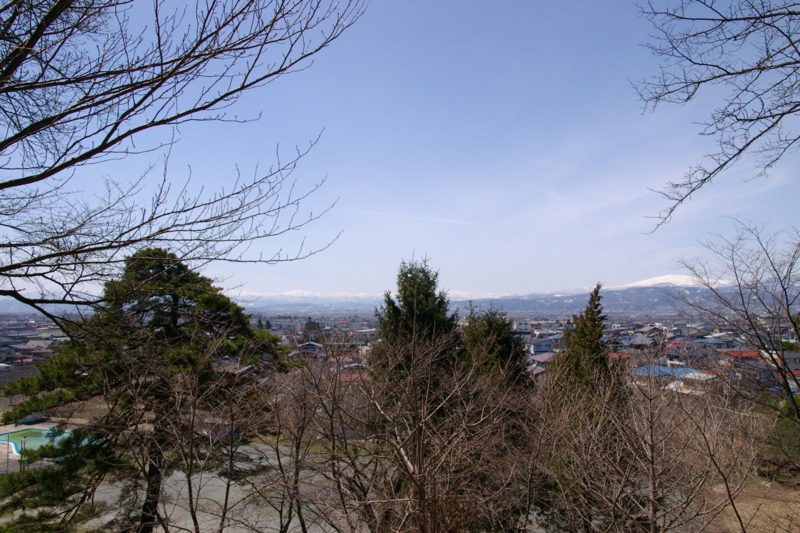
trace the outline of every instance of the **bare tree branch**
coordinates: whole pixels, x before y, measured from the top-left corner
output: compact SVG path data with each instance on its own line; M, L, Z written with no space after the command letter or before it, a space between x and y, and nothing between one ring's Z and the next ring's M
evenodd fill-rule
M97 284L119 271L122 259L139 249L153 246L168 247L182 259L201 263L213 260L269 263L306 257L320 250L276 251L268 256L248 253L251 243L300 229L324 213L301 215L299 205L325 181L298 189L291 175L298 162L317 141L292 157L250 177L240 176L230 188L192 192L188 182L179 185L167 177L168 155L160 180L152 167L133 183L106 179L104 193L92 198L70 187L70 178L83 167L170 147L175 138L140 146L145 131L199 121L241 121L227 112L242 93L265 85L289 73L309 67L312 57L338 38L364 12L363 0L340 2L325 0L216 0L185 7L160 0L148 6L123 0L65 0L56 2L9 2L0 8L0 233L0 294L43 310L46 303L94 303Z
M662 62L659 74L638 83L635 88L647 108L654 109L661 103L688 103L706 86L721 85L730 91L703 125L702 135L711 136L717 141L718 151L706 155L706 162L690 168L681 181L669 183L661 193L670 203L659 215L659 226L669 221L679 206L748 153L757 156L758 175L763 176L786 154L797 149L800 138L794 122L800 109L800 94L797 83L800 72L800 4L788 2L737 0L728 3L716 0L677 0L666 7L659 1L649 1L640 5L641 12L653 25L655 32L648 47Z

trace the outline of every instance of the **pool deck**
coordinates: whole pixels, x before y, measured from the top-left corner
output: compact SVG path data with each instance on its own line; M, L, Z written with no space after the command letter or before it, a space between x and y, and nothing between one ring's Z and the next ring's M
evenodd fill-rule
M48 421L39 422L30 424L14 424L0 425L0 434L4 434L29 429L35 429L48 430L58 425L56 422Z
M5 466L0 465L0 475L10 472L14 472L19 470L18 460L20 459L20 455L11 447L0 437L0 463L2 463L2 457L6 457ZM58 425L58 422L48 421L42 421L37 423L25 424L14 424L0 425L0 435L17 431L21 431L29 429L37 429L46 431Z

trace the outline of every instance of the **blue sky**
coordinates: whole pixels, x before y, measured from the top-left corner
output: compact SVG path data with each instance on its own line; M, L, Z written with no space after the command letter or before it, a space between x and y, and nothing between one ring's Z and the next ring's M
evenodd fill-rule
M655 216L667 203L652 191L675 179L713 147L712 140L698 136L699 126L722 93L707 93L688 106L666 106L645 114L630 83L656 73L659 63L642 45L648 41L649 25L632 2L424 1L373 1L363 17L306 69L244 96L231 111L240 117L262 117L246 124L194 124L182 127L170 160L169 174L178 182L191 174L193 186L215 187L234 179L237 168L245 175L274 164L276 151L287 154L323 134L294 175L300 187L309 187L327 176L327 182L303 206L314 213L336 204L322 219L285 238L262 241L252 252L320 248L339 236L328 249L306 260L274 265L212 265L204 272L247 294L296 292L377 294L393 288L399 261L428 256L444 288L459 296L522 294L588 286L600 281L612 287L675 272L677 258L702 254L700 243L712 232L731 232L730 216L770 224L775 230L793 224L798 184L792 179L798 157L789 156L765 179L752 180L753 162L745 160L686 204L669 224L652 233ZM137 175L153 157L128 158L120 171Z

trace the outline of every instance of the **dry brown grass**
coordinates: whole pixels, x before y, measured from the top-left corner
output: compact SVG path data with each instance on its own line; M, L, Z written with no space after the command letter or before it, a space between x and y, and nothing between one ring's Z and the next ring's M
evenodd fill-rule
M746 533L797 533L800 529L800 486L792 483L784 483L761 481L756 482L745 488L736 499L736 509L742 518ZM729 507L716 519L709 531L713 533L742 532L742 529L733 508Z

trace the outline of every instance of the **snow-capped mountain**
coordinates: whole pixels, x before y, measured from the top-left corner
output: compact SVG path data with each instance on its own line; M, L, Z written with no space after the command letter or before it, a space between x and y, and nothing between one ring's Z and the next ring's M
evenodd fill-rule
M304 314L344 313L371 314L382 304L383 295L363 293L327 293L296 290L280 293L260 293L249 291L242 291L228 294L249 312ZM703 299L706 292L691 276L674 274L656 277L616 287L602 288L603 304L607 313L618 314L673 314L680 305L670 294L679 293L681 297L691 300ZM471 304L481 308L493 307L515 314L568 315L578 312L585 308L591 288L586 287L549 293L520 294L509 296L480 296L458 291L449 291L452 306L464 310ZM27 307L8 298L0 298L0 313L32 312Z
M690 275L664 275L616 287L604 287L602 291L604 311L611 314L671 315L687 308L676 296L687 301L697 302L707 298L708 292ZM549 294L534 294L493 299L473 299L471 303L482 308L492 306L514 314L568 315L579 312L585 308L591 288L585 288L578 290L560 291ZM464 302L452 302L463 306ZM727 286L729 281L720 283Z
M609 290L616 290L643 287L667 287L671 286L682 287L698 287L699 285L695 277L690 275L673 274L655 277L616 287L609 287Z

